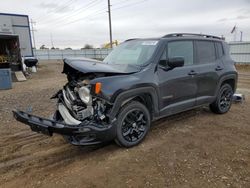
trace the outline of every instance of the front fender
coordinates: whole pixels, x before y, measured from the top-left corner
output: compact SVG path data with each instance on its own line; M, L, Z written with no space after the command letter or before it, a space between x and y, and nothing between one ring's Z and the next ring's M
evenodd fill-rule
M144 94L148 94L151 96L153 109L154 109L154 116L158 116L159 110L158 105L159 107L158 100L158 96L156 90L151 86L147 86L149 87L143 87L131 89L118 94L114 102L110 112L108 115L111 119L114 119L119 111L124 101L125 101L131 98Z

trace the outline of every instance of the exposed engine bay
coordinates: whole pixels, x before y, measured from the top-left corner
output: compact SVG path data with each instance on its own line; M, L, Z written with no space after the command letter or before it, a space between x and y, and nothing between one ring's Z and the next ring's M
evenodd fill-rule
M60 92L59 90L58 96L59 100L58 101L58 110L63 119L67 124L76 125L81 123L82 121L87 120L96 120L94 121L105 123L105 119L107 121L106 113L110 106L107 104L102 100L91 96L91 86L89 83L90 80L87 78L85 79L77 82L73 80L66 84Z

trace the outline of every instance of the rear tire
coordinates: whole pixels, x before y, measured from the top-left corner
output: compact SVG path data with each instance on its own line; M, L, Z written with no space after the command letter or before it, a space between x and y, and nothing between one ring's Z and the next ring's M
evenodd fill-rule
M151 120L150 114L148 110L144 105L139 102L135 101L133 101L123 106L120 111L117 118L117 136L115 140L116 143L121 146L126 147L132 147L140 143L144 139L148 132L150 128Z
M228 84L223 84L225 85L222 85L219 91L218 95L216 99L216 101L211 104L210 105L210 110L215 113L218 114L223 114L229 111L230 108L232 103L233 91L232 87Z

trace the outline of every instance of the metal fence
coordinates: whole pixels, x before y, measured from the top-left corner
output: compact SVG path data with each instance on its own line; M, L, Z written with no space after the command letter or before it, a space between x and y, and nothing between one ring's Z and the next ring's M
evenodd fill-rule
M39 60L60 60L65 58L84 57L98 59L104 59L111 51L111 49L85 49L83 50L35 50L34 53ZM229 43L230 49L230 53L232 58L236 63L243 64L250 64L250 42L231 42Z
M36 57L40 60L60 60L66 58L84 57L98 59L103 59L110 53L111 49L93 49L75 50L49 50L45 49L47 50L34 50L34 53Z
M230 53L232 58L236 63L241 64L250 64L250 42L231 42L229 43L230 49Z

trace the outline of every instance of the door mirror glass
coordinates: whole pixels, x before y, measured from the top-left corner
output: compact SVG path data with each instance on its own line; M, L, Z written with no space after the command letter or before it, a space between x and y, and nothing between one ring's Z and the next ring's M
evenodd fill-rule
M162 67L166 68L168 65L167 64L167 60L165 59L163 59L159 61L159 65Z
M172 68L180 67L184 66L184 58L182 57L175 57L173 58L169 58L167 62L167 64L170 68L174 69Z

